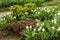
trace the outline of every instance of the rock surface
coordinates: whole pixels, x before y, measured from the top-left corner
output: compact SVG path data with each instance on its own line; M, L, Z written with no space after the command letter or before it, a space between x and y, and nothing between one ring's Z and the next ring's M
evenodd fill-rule
M13 31L13 32L18 34L22 34L22 31L27 27L25 26L30 26L31 25L33 29L34 25L35 27L36 21L32 19L24 19L26 20L21 20L12 22L10 23L6 26L6 31L7 29L9 33L9 31Z

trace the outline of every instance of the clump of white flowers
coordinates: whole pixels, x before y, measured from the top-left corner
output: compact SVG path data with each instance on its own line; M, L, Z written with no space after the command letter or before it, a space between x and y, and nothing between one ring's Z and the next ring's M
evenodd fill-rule
M58 15L60 15L60 9L57 14Z
M51 9L46 9L46 13L47 11L49 14L50 10Z
M36 9L33 11L36 12L38 10Z
M40 12L36 13L39 14L40 14Z
M9 17L13 19L13 18L10 14Z
M60 27L59 28L58 26L57 31L60 31Z
M57 15L56 13L55 16Z
M41 26L45 25L44 24L44 22L42 22Z
M38 23L40 21L37 19L34 20Z
M29 29L29 26L26 26L26 29Z
M25 12L25 14L28 14L28 12Z
M32 29L32 26L30 24L29 28Z
M52 24L54 21L55 20L51 20Z
M30 26L26 26L26 29L32 29L32 28L31 24Z
M13 18L16 19L16 17Z
M42 29L42 27L39 27L39 29Z
M49 13L50 12L50 8L44 7L40 10L44 10L44 11Z
M57 19L55 19L51 21L52 23L56 24L57 23Z
M39 27L38 30L39 31L43 28L41 27Z
M40 31L39 27L38 30L39 31Z
M42 7L42 10L46 10L47 7Z
M35 12L38 10L36 9L30 11Z
M7 15L10 15L11 13L12 12L8 12Z
M30 10L33 12L34 12L34 10Z
M33 30L34 31L36 31L35 27Z
M5 20L5 18L2 19Z
M55 27L54 26L50 28L52 28L54 31Z
M35 25L39 26L40 23L39 22Z
M42 29L43 33L45 30L43 27Z

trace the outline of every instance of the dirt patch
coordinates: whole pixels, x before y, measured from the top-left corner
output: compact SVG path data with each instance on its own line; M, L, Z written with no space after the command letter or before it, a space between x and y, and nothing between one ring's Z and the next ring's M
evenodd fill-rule
M7 35L4 33L5 32L0 30L0 40L19 40L19 35L13 34Z

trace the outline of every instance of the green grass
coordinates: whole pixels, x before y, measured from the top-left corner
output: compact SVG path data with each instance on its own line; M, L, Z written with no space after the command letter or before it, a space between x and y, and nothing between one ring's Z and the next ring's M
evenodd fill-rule
M48 6L52 6L56 5L56 6L60 5L60 0L53 0L49 2L45 2L41 5Z

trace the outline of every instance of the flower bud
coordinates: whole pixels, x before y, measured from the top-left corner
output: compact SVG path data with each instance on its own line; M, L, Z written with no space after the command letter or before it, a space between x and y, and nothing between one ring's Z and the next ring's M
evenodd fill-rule
M45 30L43 27L42 31L44 32Z
M29 29L28 25L27 27L26 25L26 29Z
M33 31L36 31L36 29L33 29Z
M32 29L32 26L30 24L30 29Z

